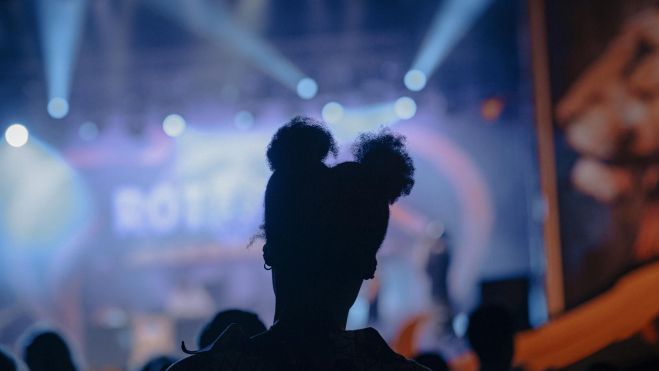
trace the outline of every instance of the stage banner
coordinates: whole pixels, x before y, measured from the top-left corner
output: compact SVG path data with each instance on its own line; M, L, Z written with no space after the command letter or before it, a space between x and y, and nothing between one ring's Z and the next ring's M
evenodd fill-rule
M578 0L545 1L544 11L546 34L550 94L556 168L557 200L561 247L565 308L569 309L603 292L625 273L656 259L659 251L659 1L622 0L616 1Z

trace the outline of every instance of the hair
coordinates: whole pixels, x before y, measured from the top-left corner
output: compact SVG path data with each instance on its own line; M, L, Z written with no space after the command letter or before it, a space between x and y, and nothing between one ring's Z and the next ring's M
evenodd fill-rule
M341 163L330 167L323 162L330 155L336 155L337 147L332 135L322 123L306 117L295 117L276 132L267 150L267 156L272 173L265 191L265 217L263 229L266 241L264 248L264 259L266 264L273 267L286 265L289 271L301 271L308 270L318 276L325 276L347 272L360 274L365 279L372 278L376 267L375 254L384 240L389 218L389 205L394 203L400 196L409 194L413 186L414 165L405 148L405 138L387 130L359 136L352 149L355 160Z
M234 323L239 324L246 336L250 337L266 331L266 327L259 317L254 313L247 311L236 309L231 309L218 312L211 321L204 326L198 337L198 347L202 349L213 343L224 331L228 326Z
M31 371L36 371L57 369L63 371L73 371L78 370L76 366L70 351L69 347L63 337L55 331L48 330L44 331L37 331L29 335L24 348L23 359Z

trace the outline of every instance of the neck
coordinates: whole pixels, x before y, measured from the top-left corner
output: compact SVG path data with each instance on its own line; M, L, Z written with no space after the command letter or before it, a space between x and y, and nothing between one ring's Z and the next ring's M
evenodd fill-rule
M274 323L281 327L294 328L310 328L332 330L345 330L348 315L348 311L333 311L326 305L315 305L308 303L287 303L277 300L276 302Z

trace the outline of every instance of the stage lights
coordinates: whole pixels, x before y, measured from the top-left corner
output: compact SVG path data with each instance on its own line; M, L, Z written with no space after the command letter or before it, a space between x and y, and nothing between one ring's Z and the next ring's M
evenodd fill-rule
M184 132L186 128L186 123L183 117L177 114L170 114L163 120L162 127L165 134L173 138L180 136Z
M70 0L64 1L38 0L38 17L41 34L40 38L43 56L48 93L47 111L51 117L58 119L65 117L69 111L69 104L68 100L73 74L76 55L86 12L86 7L89 2L85 0Z
M300 98L308 100L313 98L316 94L318 90L318 86L315 80L311 78L307 77L300 79L296 87L297 93Z
M5 139L8 144L13 147L21 147L27 143L29 138L29 133L28 129L24 126L20 124L16 123L11 125L6 129L5 134Z
M208 0L172 0L168 1L156 0L147 0L147 3L167 17L179 23L193 34L204 38L221 48L229 49L235 55L242 58L298 94L302 99L312 99L318 91L318 83L307 76L294 64L277 50L274 46L244 27L242 23L236 20L224 6L219 2Z
M97 126L94 122L88 121L82 124L79 128L78 133L81 139L85 141L91 141L95 139L98 135L98 128Z
M417 108L416 103L412 98L408 97L401 97L395 101L394 106L394 111L397 117L401 119L409 119L415 116Z
M325 104L321 112L322 117L324 121L331 124L339 122L344 116L344 109L342 105L336 102L330 102Z
M254 118L252 114L248 111L240 111L235 115L234 120L234 124L237 128L242 130L246 130L252 127L254 123Z
M448 55L453 48L469 30L479 16L493 0L446 0L440 5L411 68L404 78L405 86L412 91L418 91L423 89L427 80Z
M414 69L407 72L404 78L404 83L407 88L412 91L418 91L422 90L425 86L427 82L427 77L425 73L416 69Z
M50 100L47 106L47 110L50 116L56 119L60 119L64 117L68 114L69 108L69 104L67 100L63 98L59 97L55 97Z

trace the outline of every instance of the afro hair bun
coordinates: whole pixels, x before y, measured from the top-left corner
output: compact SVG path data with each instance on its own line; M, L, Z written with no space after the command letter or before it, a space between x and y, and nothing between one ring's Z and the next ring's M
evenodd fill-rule
M280 128L273 137L269 145L266 153L271 170L294 169L321 163L330 153L336 157L337 151L337 147L334 139L331 134L324 125L320 122L308 117L297 116Z
M405 147L405 137L391 132L386 128L377 133L365 133L360 135L353 146L353 153L356 159L366 170L373 179L373 183L379 188L389 204L393 204L399 197L410 193L414 183L414 167L413 162Z

